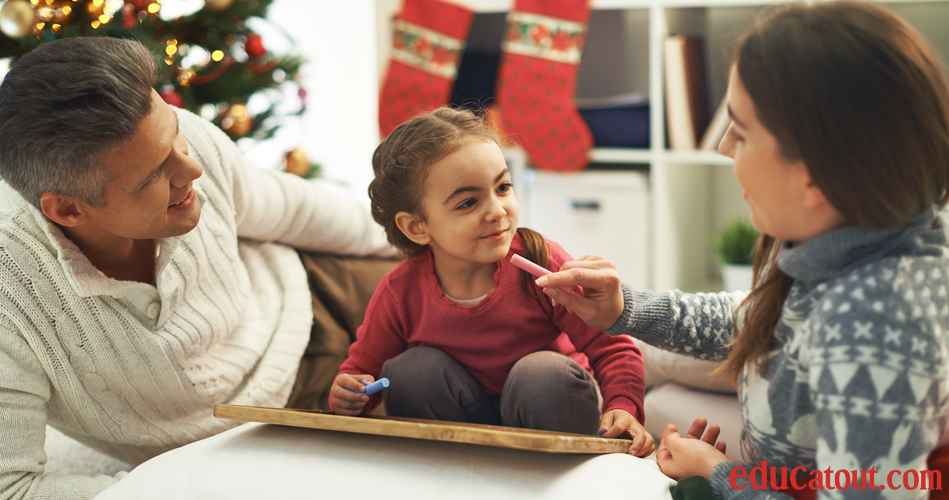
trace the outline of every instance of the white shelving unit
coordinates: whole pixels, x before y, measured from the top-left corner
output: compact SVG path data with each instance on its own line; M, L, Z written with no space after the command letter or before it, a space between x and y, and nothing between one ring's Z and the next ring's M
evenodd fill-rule
M684 33L702 36L704 43L710 116L724 95L729 61L734 43L760 12L776 3L757 0L593 0L590 28L578 75L577 98L603 97L636 92L646 95L650 104L650 149L597 148L591 152L591 161L599 165L619 164L640 166L639 170L631 170L629 175L640 175L643 169L649 173L648 231L643 235L648 241L648 287L658 290L676 288L688 291L715 291L721 289L720 277L709 247L711 235L734 217L748 215L741 191L731 174L731 160L712 151L671 151L666 148L666 138L662 46L666 35ZM946 60L949 53L949 3L945 0L892 0L884 2L917 28ZM376 0L380 75L384 74L391 38L388 31L389 21L399 8L400 0ZM513 6L513 0L453 0L481 14L496 14L500 20ZM622 246L606 244L599 252L610 258L623 252ZM579 189L583 188L584 171L573 175ZM631 221L631 227L644 226Z

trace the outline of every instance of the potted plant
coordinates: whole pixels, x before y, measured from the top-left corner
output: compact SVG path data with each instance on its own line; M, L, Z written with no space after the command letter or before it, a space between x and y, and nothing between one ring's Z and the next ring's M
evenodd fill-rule
M744 218L736 218L722 229L715 237L712 242L712 248L719 262L725 290L730 291L750 290L752 282L752 268L754 247L759 235L758 231Z

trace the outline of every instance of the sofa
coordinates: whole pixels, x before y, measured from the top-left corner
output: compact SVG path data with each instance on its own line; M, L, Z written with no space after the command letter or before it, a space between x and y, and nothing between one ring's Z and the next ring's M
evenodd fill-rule
M658 442L667 424L675 424L681 433L685 433L696 417L705 416L710 424L718 424L722 429L719 439L726 443L726 455L735 460L742 460L740 445L741 425L741 414L739 401L735 389L729 381L711 375L719 363L701 360L663 350L634 339L643 354L645 369L646 396L644 401L646 417L645 428Z

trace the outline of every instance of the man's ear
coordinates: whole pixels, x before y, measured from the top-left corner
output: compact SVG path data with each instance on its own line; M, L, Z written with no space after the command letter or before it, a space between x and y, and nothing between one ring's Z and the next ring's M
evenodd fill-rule
M406 212L400 212L395 217L396 223L398 227L404 235L412 241L420 245L428 244L432 239L427 232L424 222L420 220L417 216Z
M75 227L82 224L88 220L84 205L71 198L47 192L42 195L40 202L41 209L45 216L60 226L69 227Z

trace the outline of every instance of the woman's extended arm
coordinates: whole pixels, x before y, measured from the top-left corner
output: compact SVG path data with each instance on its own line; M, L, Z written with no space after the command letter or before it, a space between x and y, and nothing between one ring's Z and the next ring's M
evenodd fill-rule
M735 311L747 293L686 294L676 289L660 293L649 291L634 291L627 285L621 283L612 262L599 255L589 255L575 261L565 263L560 271L536 280L548 296L575 313L592 326L599 328L612 335L627 334L662 348L702 359L721 360L728 355L727 345L735 332ZM583 288L583 296L561 290L558 286L572 287L578 285Z

